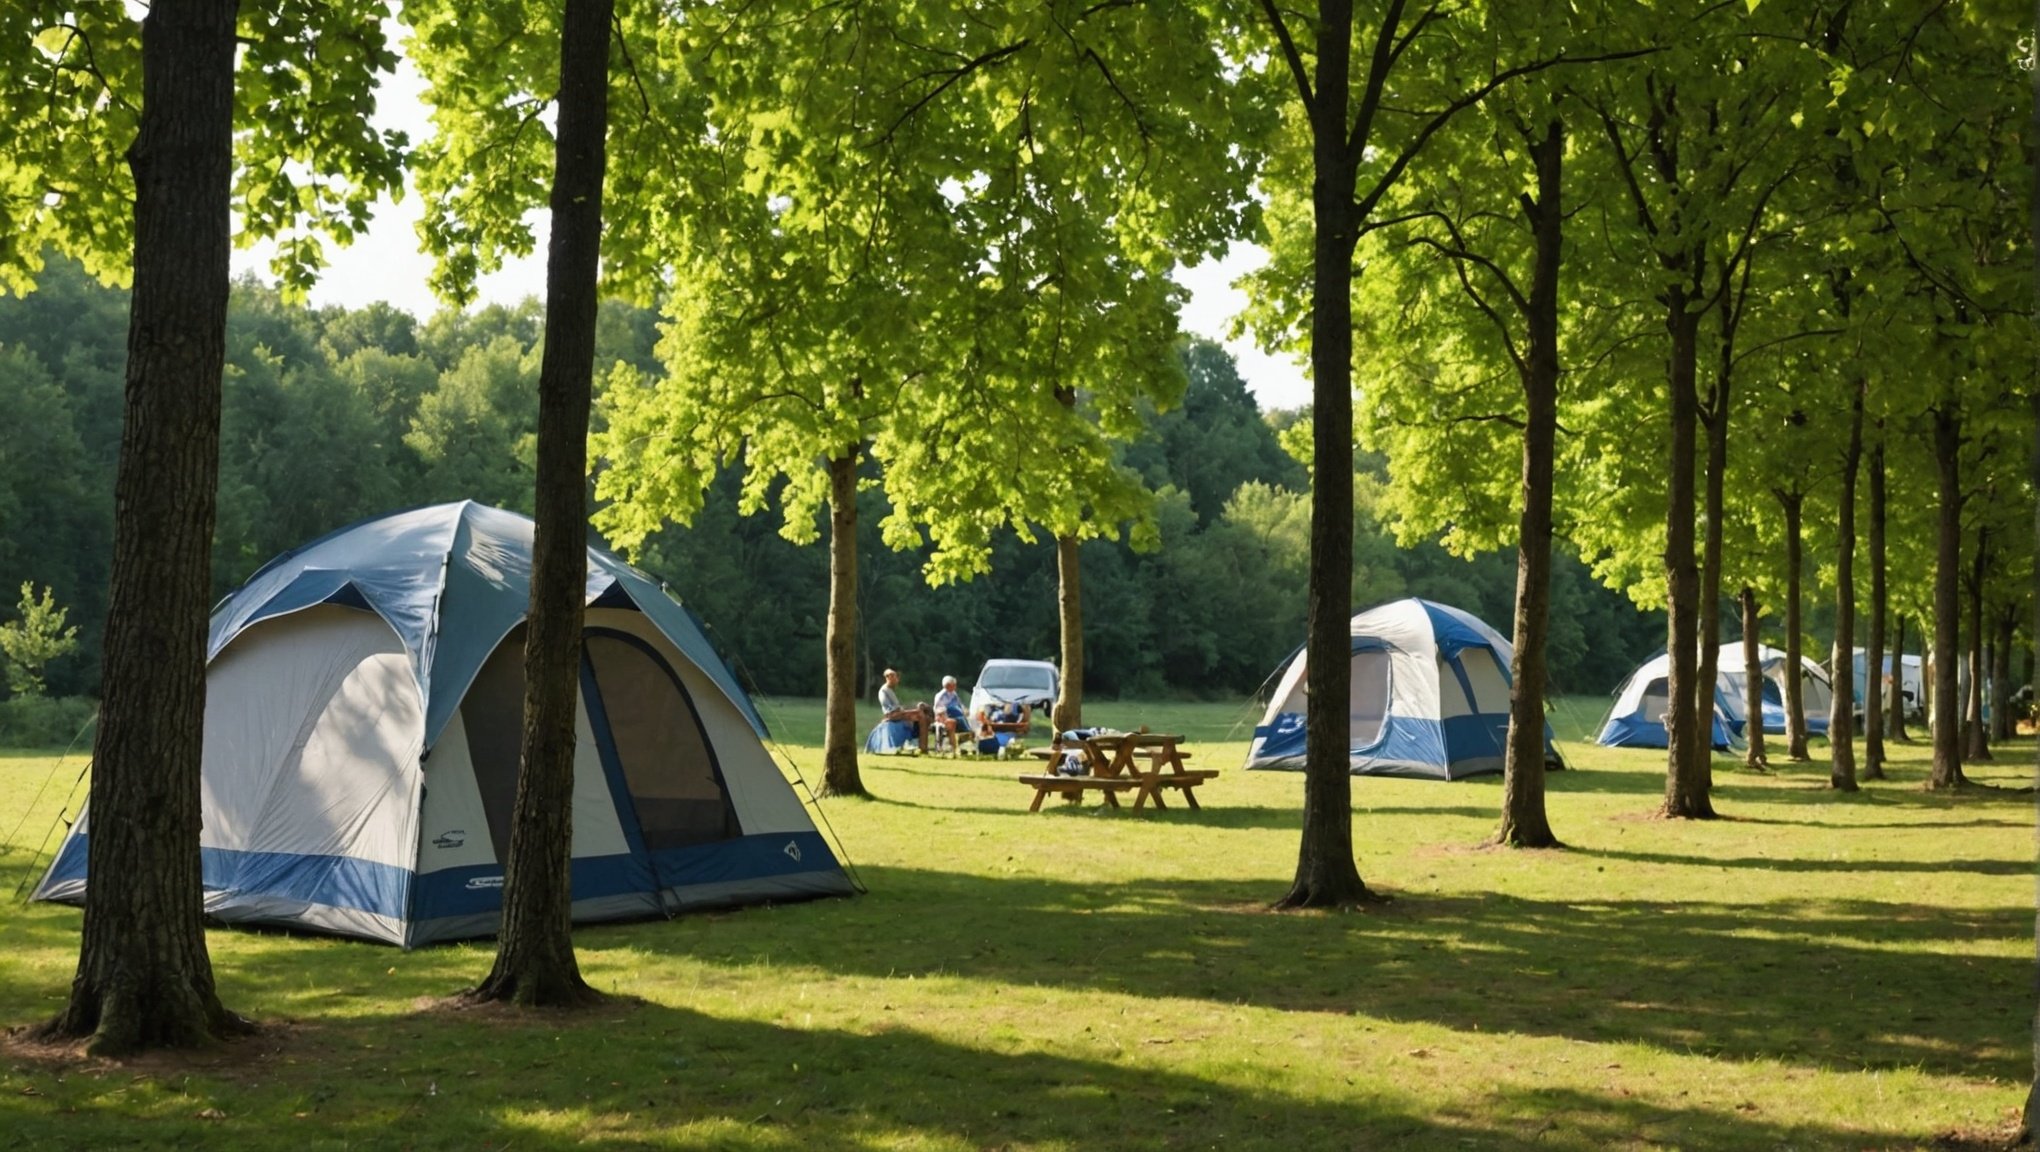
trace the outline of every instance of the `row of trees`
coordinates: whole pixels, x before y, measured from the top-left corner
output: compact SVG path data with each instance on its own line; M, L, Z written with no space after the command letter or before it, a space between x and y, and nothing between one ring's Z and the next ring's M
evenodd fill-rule
M2033 352L2031 263L2025 217L2032 181L2020 151L2021 13L2012 8L1765 1L1748 5L1641 8L1606 4L1457 16L1389 4L1372 38L1366 100L1333 126L1360 140L1389 72L1408 115L1403 146L1358 161L1359 183L1327 210L1325 126L1311 120L1319 152L1285 154L1300 178L1270 182L1274 260L1255 285L1262 331L1313 347L1360 332L1361 435L1390 456L1395 513L1411 532L1446 530L1465 547L1518 543L1517 703L1503 840L1549 845L1534 738L1547 550L1556 535L1580 542L1603 577L1668 610L1672 677L1666 815L1712 816L1706 720L1713 708L1718 610L1731 598L1743 607L1749 665L1761 606L1783 613L1789 661L1800 657L1806 553L1815 551L1843 652L1865 634L1874 669L1900 613L1932 624L1938 701L1957 700L1956 666L1968 663L1966 713L1979 718L1987 652L2006 693L2033 563L2023 459ZM1938 709L1934 784L1960 784L1959 708ZM1866 774L1880 773L1883 699L1871 692ZM1842 736L1831 759L1836 788L1857 787L1853 741ZM1851 672L1838 665L1833 732L1850 733ZM1325 333L1327 302L1346 308L1345 270L1355 270L1353 323ZM1422 149L1423 180L1406 179L1409 149ZM1869 521L1867 563L1859 567L1858 515ZM1803 724L1790 735L1789 755L1806 758ZM1971 756L1985 752L1982 724L1972 722ZM1517 456L1521 469L1476 465Z
M542 321L537 302L443 312L423 322L388 307L309 309L284 303L274 289L243 281L230 296L219 488L210 595L216 601L273 556L352 521L396 508L470 498L531 513ZM1168 356L1185 381L1181 404L1166 412L1144 411L1142 437L1118 449L1120 460L1156 493L1157 550L1136 552L1126 539L1086 541L1088 629L1097 646L1085 679L1105 696L1175 694L1245 699L1301 640L1308 561L1308 471L1281 446L1308 429L1297 412L1262 413L1223 348L1191 340ZM127 294L94 282L73 262L54 260L29 297L0 300L0 554L0 590L31 582L69 610L76 651L44 660L49 693L96 696L119 423L120 320ZM740 472L721 472L690 527L666 526L647 539L637 558L695 609L747 683L768 694L818 696L824 682L827 555L786 540L778 517L740 515ZM991 577L927 586L928 545L895 552L880 537L884 493L859 494L859 607L869 624L855 654L860 695L889 663L929 688L943 671L968 678L984 657L1054 655L1057 647L1056 549L1003 534L991 544ZM1387 474L1379 457L1364 460L1354 527L1356 604L1421 594L1505 620L1514 588L1514 565L1498 550L1459 560L1432 540L1398 546L1386 524ZM1599 583L1568 554L1559 559L1551 675L1563 691L1603 694L1659 641L1655 619ZM611 299L599 313L595 362L658 378L657 313Z
M1405 519L1517 543L1515 698L1503 839L1550 844L1537 749L1547 657L1552 537L1564 526L1615 583L1661 560L1673 674L1666 814L1711 815L1703 726L1714 682L1699 623L1763 548L1731 551L1729 445L1844 410L1846 435L1784 445L1761 476L1786 512L1788 642L1797 643L1797 522L1837 442L1837 639L1853 634L1854 478L1878 416L1888 464L1908 418L1926 422L1938 500L1933 617L1941 700L1953 698L1960 573L1971 572L1976 635L1995 533L1965 552L1964 517L2027 495L1984 443L2031 352L2016 206L2028 201L2013 115L2015 18L1982 7L1776 0L1740 5L1374 5L986 3L969 12L913 0L770 11L714 4L532 7L414 0L403 8L438 133L413 156L444 292L462 299L478 270L532 245L526 214L550 197L554 214L547 326L546 413L537 435L541 550L581 531L578 457L594 323L591 221L608 205L603 270L614 288L665 313L659 373L612 371L597 449L598 524L626 548L702 514L719 475L739 466L740 509L778 508L795 539L829 515L826 786L854 795L860 487L884 493L886 544L927 545L934 584L986 571L1001 532L1056 544L1064 725L1078 721L1085 677L1081 542L1124 532L1154 543L1161 515L1117 444L1178 398L1170 268L1241 237L1270 239L1277 261L1255 286L1263 332L1308 349L1315 383L1307 593L1311 748L1293 906L1367 899L1352 858L1345 710L1355 554L1354 370L1401 350L1409 372L1365 383L1374 410L1414 403L1382 436L1403 476L1428 450L1460 467L1430 494L1391 484ZM254 235L358 228L358 197L388 185L402 144L365 131L364 98L390 63L372 5L320 5L236 18L232 0L159 0L135 39L126 18L26 25L6 46L8 133L47 131L13 171L34 208L26 235L114 266L130 235L111 206L133 187L135 279L93 809L92 872L150 877L94 894L71 1007L57 1028L147 1043L225 1028L196 926L195 732L226 306L226 206L239 179ZM568 696L576 604L534 583L530 699L500 962L487 991L526 1000L579 997L564 916L564 823L542 810L570 767L546 722ZM79 141L128 139L133 177L101 170L91 195L76 194ZM1468 464L1520 449L1521 470L1482 500ZM1798 363L1767 389L1796 397L1745 413L1761 365ZM1951 716L1936 722L1936 780L1960 781ZM286 274L316 263L315 244L284 245ZM147 870L145 843L170 844L175 866ZM1568 429L1565 499L1558 502L1558 429Z

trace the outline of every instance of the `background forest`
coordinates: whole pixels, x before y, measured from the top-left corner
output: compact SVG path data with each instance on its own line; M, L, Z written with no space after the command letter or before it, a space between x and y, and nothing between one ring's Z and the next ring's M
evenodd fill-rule
M233 292L213 592L223 595L275 555L358 519L399 508L468 498L530 512L541 311L537 302L440 313L425 322L392 307L308 309L284 304L273 290L245 280ZM1122 457L1158 492L1159 552L1099 539L1083 545L1090 690L1100 695L1245 697L1302 641L1308 559L1307 469L1284 450L1280 434L1304 414L1261 411L1223 348L1197 340L1178 346L1186 387L1180 407L1148 416L1147 434ZM30 296L0 299L0 591L48 587L78 632L76 648L46 669L48 696L93 697L106 591L127 295L54 260ZM822 693L828 554L784 540L777 514L739 515L737 475L724 474L692 527L669 527L648 541L640 560L702 618L723 652L756 691L808 697ZM987 656L1055 657L1055 545L998 540L989 577L931 588L922 576L926 548L896 552L879 540L884 494L867 489L860 524L860 679L895 664L918 692L949 671L968 681ZM1398 547L1383 507L1385 463L1363 455L1355 527L1355 606L1416 594L1460 605L1506 629L1516 580L1513 551L1458 558L1433 541ZM1562 692L1603 694L1663 639L1662 614L1640 611L1564 550L1556 570L1551 649L1551 681ZM611 301L602 311L597 361L660 375L656 313Z

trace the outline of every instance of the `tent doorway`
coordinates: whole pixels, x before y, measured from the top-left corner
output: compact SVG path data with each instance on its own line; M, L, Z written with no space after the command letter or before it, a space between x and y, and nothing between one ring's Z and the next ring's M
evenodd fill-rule
M652 646L636 636L604 627L585 630L581 683L583 702L612 792L620 791L619 818L635 820L638 843L649 853L736 838L741 832L719 765L692 698L668 662ZM477 675L461 707L477 785L493 842L507 851L521 748L525 680L523 658L526 627L520 623L496 648Z

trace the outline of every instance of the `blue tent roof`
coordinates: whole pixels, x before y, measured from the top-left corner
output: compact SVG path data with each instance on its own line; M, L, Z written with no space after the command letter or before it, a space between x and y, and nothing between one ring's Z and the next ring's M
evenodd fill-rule
M345 603L375 611L395 630L406 649L426 703L426 744L435 744L484 661L526 615L529 601L533 523L526 516L468 501L403 511L354 524L275 558L217 606L211 620L207 655L210 662L242 631L259 622L322 603ZM651 578L604 550L589 548L586 601L623 595L646 616L731 699L762 738L767 735L765 723L688 611Z

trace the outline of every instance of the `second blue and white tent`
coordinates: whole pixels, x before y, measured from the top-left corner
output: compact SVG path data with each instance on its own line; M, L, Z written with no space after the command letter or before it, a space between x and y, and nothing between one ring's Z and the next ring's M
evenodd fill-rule
M1637 668L1617 691L1615 702L1596 740L1602 746L1666 748L1667 737L1663 719L1668 700L1669 657L1661 653ZM1743 645L1738 641L1720 645L1711 744L1719 752L1741 747L1747 736L1747 693ZM1786 729L1784 701L1786 658L1784 653L1764 645L1758 649L1763 732L1782 735ZM1827 674L1814 662L1802 656L1802 706L1808 733L1822 736L1827 730L1832 691Z
M1511 694L1509 641L1471 613L1427 600L1411 598L1380 605L1351 618L1350 759L1352 773L1450 780L1503 771ZM1249 750L1246 768L1301 769L1305 758L1305 654L1300 650L1286 666ZM1547 761L1557 761L1548 726L1545 735Z

